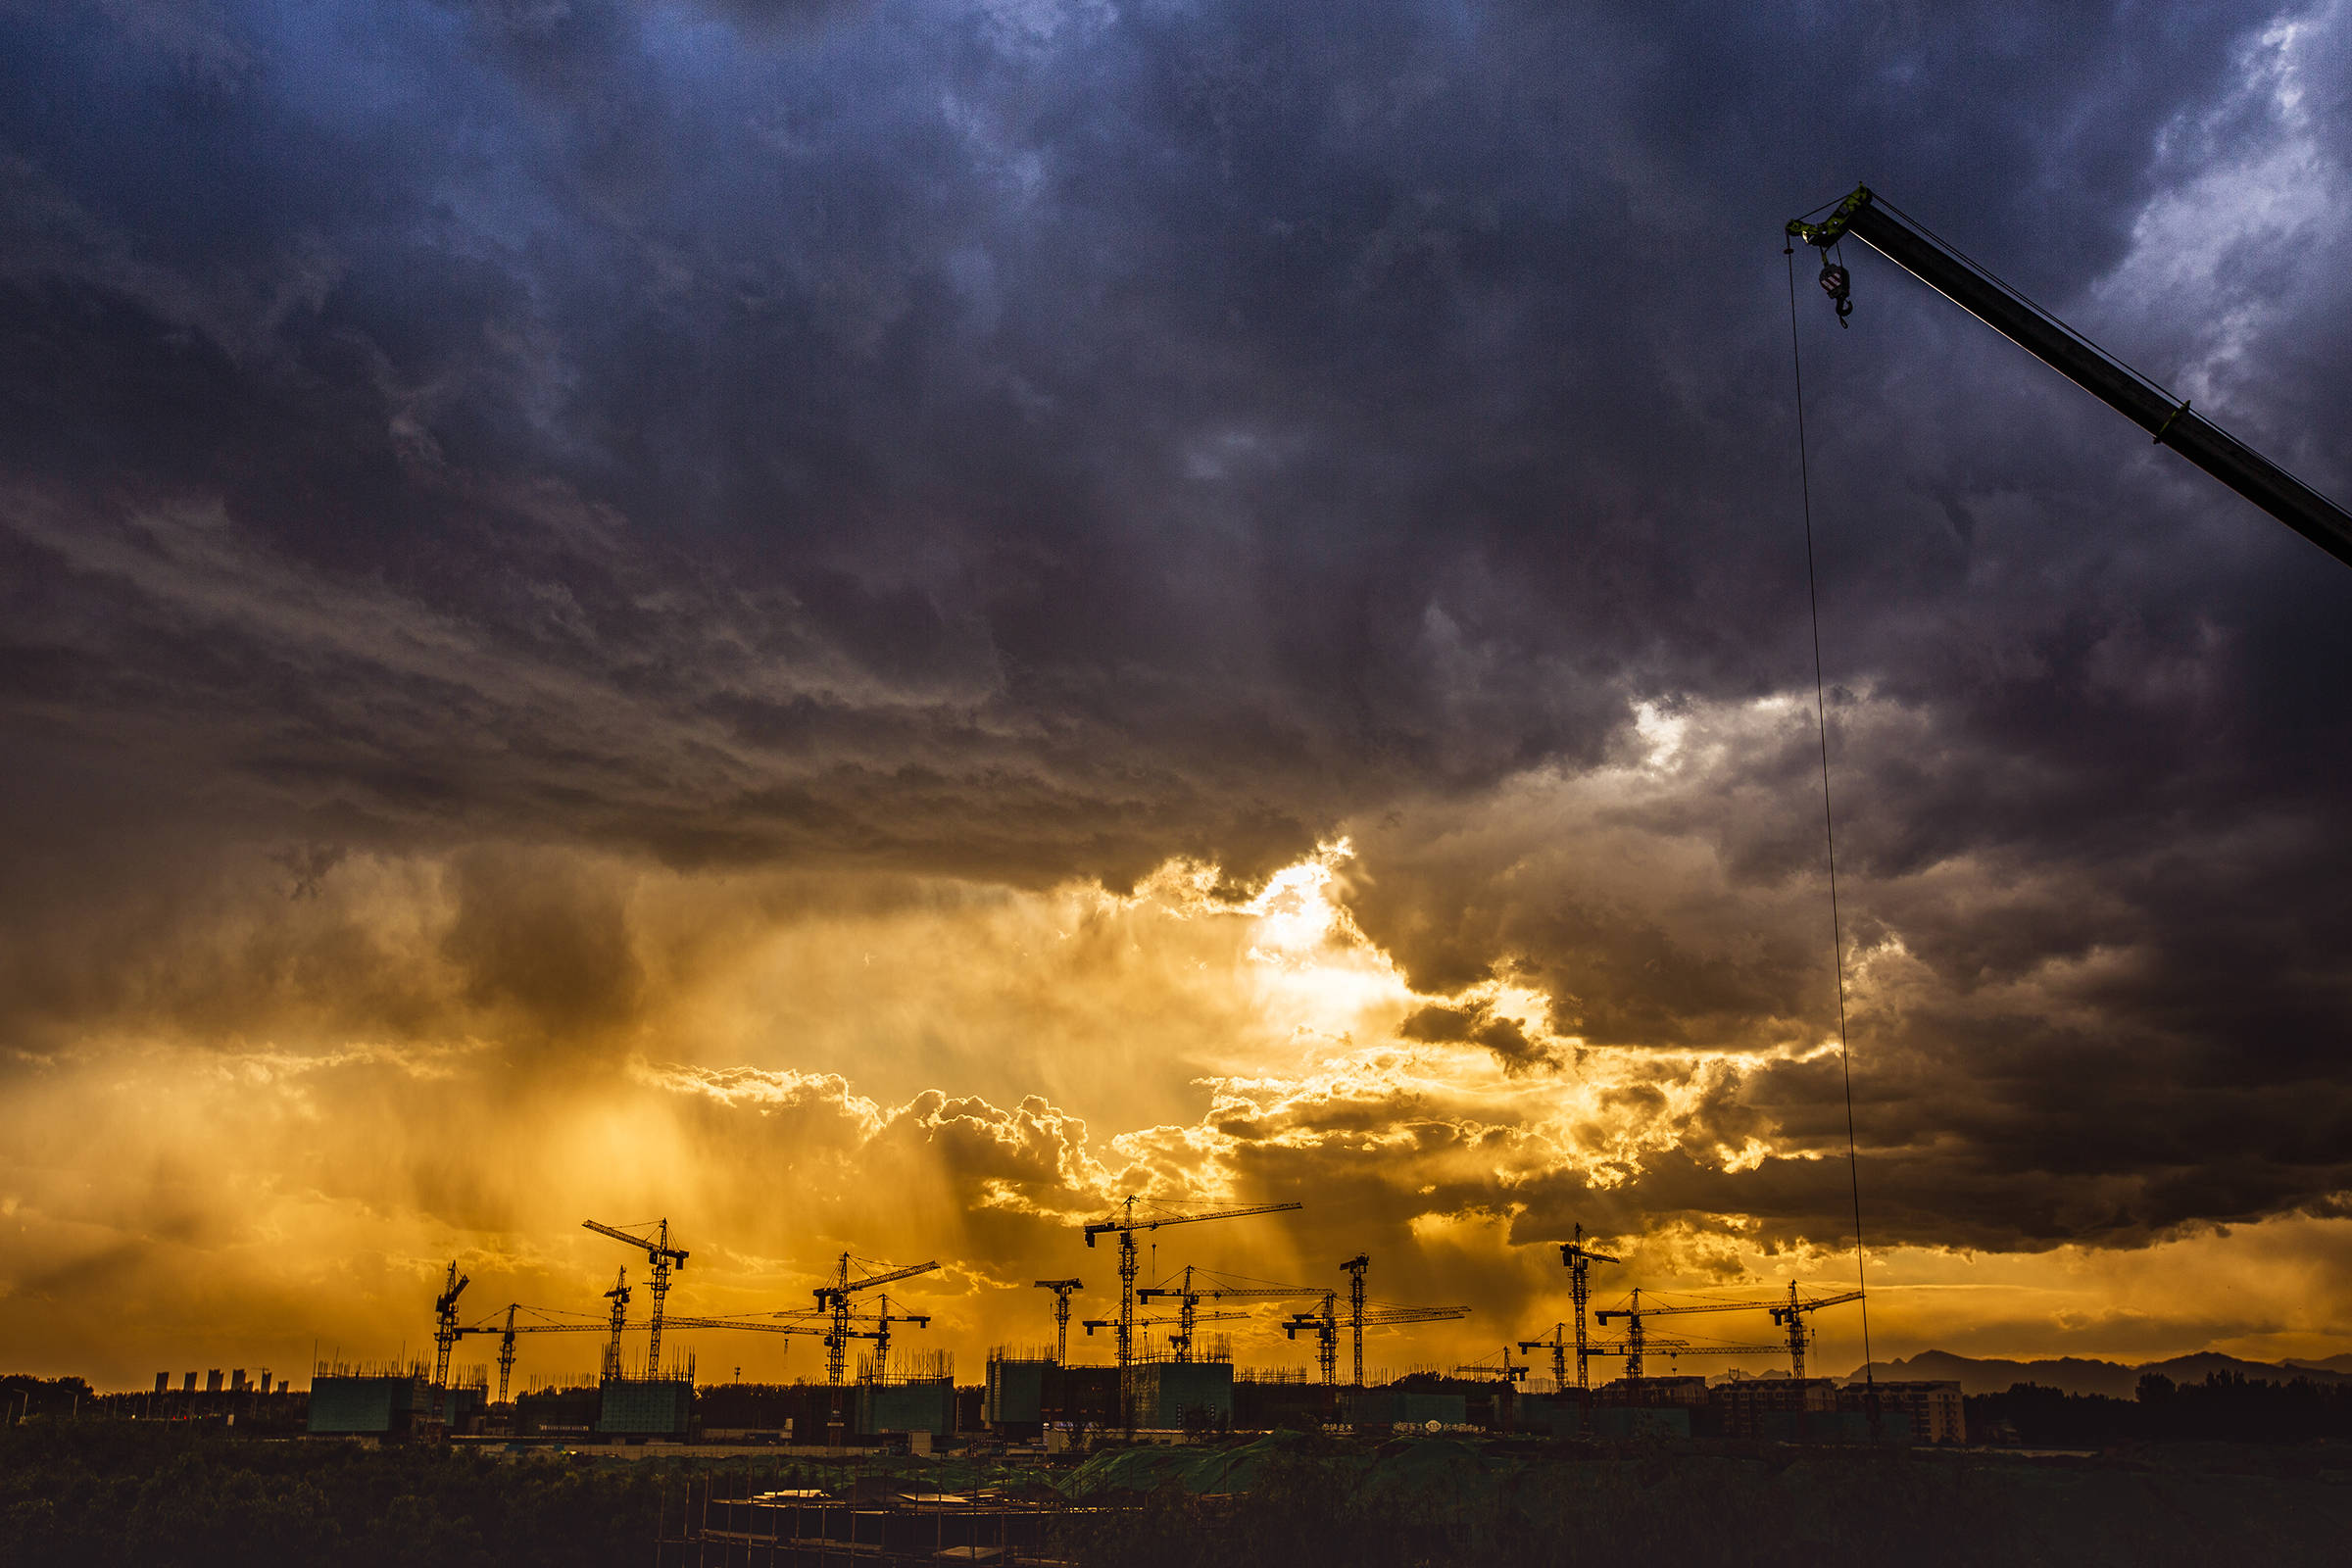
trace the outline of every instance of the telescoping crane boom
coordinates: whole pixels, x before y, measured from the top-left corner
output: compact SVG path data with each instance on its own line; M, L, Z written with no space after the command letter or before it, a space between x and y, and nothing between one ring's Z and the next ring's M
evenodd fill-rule
M1899 213L1864 185L1847 196L1819 224L1794 218L1785 226L1788 237L1823 251L1822 286L1836 303L1840 319L1851 313L1849 273L1828 254L1845 234L1861 240L2151 433L2156 443L2170 448L2347 564L2352 564L2352 514L2206 419L2170 392L2139 374Z

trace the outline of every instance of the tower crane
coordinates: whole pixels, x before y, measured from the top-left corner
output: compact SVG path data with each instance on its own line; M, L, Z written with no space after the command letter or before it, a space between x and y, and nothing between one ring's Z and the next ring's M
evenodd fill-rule
M1367 1253L1360 1253L1339 1265L1349 1275L1350 1321L1352 1344L1352 1367L1351 1386L1360 1389L1363 1385L1363 1335L1366 1305L1366 1286L1365 1279L1369 1261Z
M1571 1350L1579 1352L1581 1362L1583 1355L1589 1352L1568 1336L1567 1324L1555 1323L1552 1338L1517 1342L1517 1348L1523 1352L1544 1349L1550 1350L1554 1392L1564 1392L1567 1387L1566 1359Z
M553 1310L512 1302L491 1319L457 1330L458 1335L498 1335L501 1341L498 1355L500 1375L498 1403L507 1403L511 1383L511 1374L515 1359L517 1335L547 1333L611 1333L613 1337L607 1352L607 1366L618 1365L618 1327L592 1317L557 1318ZM669 1317L665 1326L673 1330L716 1329L784 1334L821 1334L822 1330L803 1324L779 1324L756 1319ZM533 1320L519 1320L517 1313L534 1313Z
M1647 1348L1644 1326L1645 1314L1641 1305L1641 1290L1637 1287L1631 1292L1631 1307L1617 1310L1602 1309L1594 1314L1596 1323L1605 1327L1613 1316L1623 1316L1627 1323L1621 1353L1626 1357L1626 1376L1636 1379L1644 1373L1644 1351Z
M1149 1286L1135 1292L1138 1302L1169 1298L1178 1301L1180 1329L1173 1339L1179 1361L1189 1361L1200 1301L1249 1298L1291 1299L1320 1295L1313 1287L1279 1285L1260 1282L1238 1284L1227 1283L1224 1276L1187 1264L1182 1271L1180 1287ZM1211 1282L1205 1285L1196 1282L1196 1273Z
M1626 1358L1628 1378L1641 1378L1643 1374L1645 1356L1661 1353L1673 1361L1684 1355L1779 1355L1785 1352L1784 1345L1733 1343L1644 1335L1638 1339L1630 1334L1624 1341L1594 1344L1590 1350L1592 1356L1622 1356Z
M512 1372L515 1357L516 1346L515 1303L510 1303L506 1310L498 1356L499 1372L498 1403L503 1406L509 1402Z
M1560 1244L1563 1266L1568 1268L1577 1364L1577 1386L1581 1397L1589 1389L1589 1362L1593 1352L1588 1341L1587 1314L1590 1298L1590 1267L1595 1262L1617 1264L1622 1260L1614 1256L1597 1252L1584 1246L1582 1225L1578 1223L1571 1241ZM1555 1387L1564 1387L1563 1351L1554 1344ZM1555 1343L1559 1333L1555 1326Z
M1132 1330L1141 1330L1176 1326L1169 1340L1180 1361L1190 1361L1196 1324L1207 1322L1245 1321L1254 1318L1255 1314L1243 1308L1201 1312L1197 1310L1188 1316L1141 1317L1132 1320ZM1081 1325L1089 1337L1099 1330L1117 1330L1120 1326L1118 1319L1085 1319Z
M1067 1331L1070 1319L1070 1296L1082 1288L1082 1281L1076 1278L1059 1280L1040 1280L1035 1282L1035 1287L1053 1291L1055 1298L1054 1310L1056 1328L1056 1364L1066 1362Z
M436 1351L433 1387L433 1424L438 1425L443 1421L445 1390L452 1350L463 1332L459 1324L457 1302L469 1282L468 1277L459 1273L455 1259L449 1263L444 1289L436 1298L434 1340Z
M611 1303L610 1337L604 1357L603 1376L605 1381L617 1381L621 1374L621 1337L625 1323L625 1315L631 1293L626 1281L625 1265L617 1271L615 1286L604 1294Z
M1171 1226L1298 1210L1303 1205L1296 1201L1224 1208L1195 1213L1179 1213L1153 1203L1154 1211L1139 1218L1136 1209L1141 1199L1131 1195L1123 1200L1117 1217L1086 1223L1083 1228L1087 1247L1094 1248L1099 1235L1117 1234L1119 1241L1120 1304L1116 1349L1118 1365L1124 1370L1132 1363L1135 1283L1139 1269L1135 1234Z
M1772 1319L1788 1331L1792 1379L1802 1380L1805 1374L1805 1357L1807 1342L1811 1335L1803 1320L1803 1314L1825 1307L1863 1300L1865 1293L1859 1289L1841 1292L1826 1298L1800 1298L1796 1284L1791 1281L1788 1302L1770 1307Z
M1687 1353L1719 1353L1734 1354L1780 1353L1784 1346L1724 1345L1653 1338L1646 1333L1645 1322L1649 1317L1742 1309L1770 1309L1776 1304L1770 1301L1705 1301L1643 1307L1639 1287L1631 1292L1629 1305L1595 1312L1595 1320L1604 1326L1613 1318L1625 1319L1625 1337L1618 1347L1594 1348L1592 1354L1619 1354L1625 1356L1627 1377L1642 1377L1645 1352L1658 1350L1671 1356ZM1829 1300L1802 1303L1802 1310L1811 1310L1815 1304L1830 1304Z
M1452 1370L1452 1376L1459 1379L1519 1382L1525 1379L1531 1369L1526 1363L1514 1363L1509 1359L1514 1346L1506 1341L1499 1349L1499 1365L1490 1365L1482 1361L1459 1365Z
M1801 1379L1804 1375L1806 1342L1811 1337L1803 1315L1822 1308L1864 1299L1860 1290L1846 1291L1827 1297L1805 1297L1792 1281L1787 1298L1729 1300L1707 1299L1642 1308L1636 1291L1632 1307L1598 1314L1604 1322L1611 1316L1626 1316L1629 1341L1641 1339L1640 1321L1648 1317L1741 1310L1764 1310L1788 1333L1787 1348L1791 1358L1791 1377Z
M1804 1321L1805 1314L1827 1307L1864 1299L1863 1291L1850 1290L1824 1297L1806 1297L1792 1280L1786 1298L1775 1298L1728 1300L1711 1298L1642 1307L1637 1290L1631 1306L1596 1314L1604 1323L1611 1317L1623 1316L1628 1322L1628 1343L1641 1341L1642 1319L1661 1316L1746 1310L1760 1310L1769 1313L1773 1321L1787 1331L1786 1347L1791 1358L1791 1378L1804 1378L1806 1344L1812 1334Z
M1318 1362L1322 1381L1327 1387L1336 1384L1338 1332L1337 1291L1323 1292L1319 1311L1294 1313L1284 1324L1286 1337L1295 1340L1300 1332L1312 1332L1316 1338ZM1459 1319L1469 1316L1472 1309L1466 1306L1438 1307L1371 1304L1360 1316L1361 1325L1377 1327Z
M890 1317L884 1297L883 1317L874 1329L854 1329L850 1298L857 1293L926 1273L941 1266L934 1260L853 1278L852 1274L853 1256L845 1250L837 1259L835 1280L814 1290L815 1310L830 1317L823 1339L827 1349L828 1382L838 1386L843 1382L849 1341L854 1338L876 1339L886 1348L889 1321L918 1321L927 1325L928 1318Z
M2120 362L1904 216L1866 186L1858 186L1820 224L1793 218L1785 226L1790 242L1801 241L1822 251L1821 286L1835 303L1841 323L1851 312L1850 273L1829 254L1846 234L1856 237L2149 432L2157 445L2167 446L2348 565L2352 564L2352 514L2190 410L2190 405Z
M657 1221L638 1225L633 1229L653 1231L651 1238L631 1234L631 1229L607 1225L593 1220L582 1221L584 1228L647 1251L651 1268L649 1287L652 1301L650 1317L647 1377L659 1376L659 1355L663 1323L663 1308L672 1267L682 1272L688 1257L686 1250L671 1247L666 1217ZM625 1301L625 1295L615 1301L615 1346L620 1310Z
M858 1337L871 1338L875 1347L874 1368L877 1375L886 1376L888 1368L887 1355L892 1323L905 1323L927 1329L931 1321L930 1314L912 1313L893 1313L888 1296L878 1297L879 1304L872 1321L874 1327L869 1331L855 1331Z

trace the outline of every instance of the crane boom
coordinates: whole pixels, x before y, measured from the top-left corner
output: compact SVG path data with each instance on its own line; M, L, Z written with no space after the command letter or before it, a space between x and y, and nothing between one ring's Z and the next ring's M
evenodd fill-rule
M1174 1326L1181 1332L1188 1323L1256 1320L1257 1314L1248 1310L1228 1309L1194 1313L1189 1319L1180 1315L1136 1317L1133 1321L1133 1328L1142 1329ZM1098 1330L1117 1329L1120 1320L1113 1318L1081 1320L1081 1326L1090 1337Z
M689 1254L686 1250L670 1248L667 1244L665 1221L661 1222L662 1234L658 1240L651 1240L633 1235L625 1230L590 1220L582 1222L584 1228L646 1250L650 1256L665 1257L681 1271Z
M2188 399L2176 399L1963 256L1898 215L1865 186L1860 186L1820 224L1790 219L1787 235L1825 250L1824 283L1845 312L1843 270L1827 264L1826 249L1849 232L2134 422L2153 437L2348 565L2352 565L2352 514L2191 410Z
M820 1307L827 1304L836 1297L902 1280L937 1269L941 1265L935 1260L816 1289L814 1293Z
M1741 1310L1773 1310L1784 1307L1787 1303L1774 1299L1731 1301L1705 1301L1642 1307L1640 1314L1645 1318L1658 1316ZM1613 1309L1596 1312L1596 1320L1605 1325L1611 1318L1630 1315L1626 1309Z
M1302 1202L1293 1201L1237 1207L1200 1213L1156 1216L1141 1220L1135 1219L1132 1212L1135 1200L1128 1199L1129 1213L1126 1219L1087 1222L1084 1227L1087 1245L1093 1248L1097 1235L1110 1233L1131 1234L1174 1225L1259 1215L1303 1208Z

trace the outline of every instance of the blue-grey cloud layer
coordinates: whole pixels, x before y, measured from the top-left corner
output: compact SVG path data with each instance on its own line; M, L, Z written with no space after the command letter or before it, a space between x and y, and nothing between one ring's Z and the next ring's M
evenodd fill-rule
M2339 495L2352 488L2352 268L2341 221L2276 220L2352 170L2352 13L2218 7L1612 7L1093 4L132 4L0 9L1 654L24 885L103 904L163 838L443 846L515 838L644 850L682 861L850 863L1011 877L1126 876L1179 850L1262 869L1341 822L1368 826L1360 915L1424 985L1456 986L1507 961L1554 991L1563 1024L1603 1043L1740 1043L1764 1021L1827 1015L1820 955L1784 933L1735 960L1678 932L1671 909L1593 904L1377 826L1533 768L1595 766L1629 742L1633 703L1733 704L1809 680L1779 220L1865 177L2159 375L2213 387L2223 418ZM1940 989L1888 1029L1865 1096L1912 1235L2051 1240L2321 1204L2352 1182L2352 1096L2344 1080L2352 577L1870 259L1852 332L1803 306L1831 678L1917 724L1853 732L1838 759L1859 939L1895 929ZM1739 799L1628 808L1657 832L1710 837L1736 889L1810 875L1808 754L1799 733L1748 756ZM1657 1203L1776 1208L1772 1175L1657 1178ZM1938 865L2034 897L1958 904L1906 891ZM2037 963L2106 952L2132 963L2018 1001ZM1828 1085L1793 1072L1773 1114L1802 1123Z

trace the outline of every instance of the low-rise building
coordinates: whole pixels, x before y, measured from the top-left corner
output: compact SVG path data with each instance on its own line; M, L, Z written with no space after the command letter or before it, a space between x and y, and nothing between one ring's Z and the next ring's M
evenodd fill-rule
M1146 1361L1130 1367L1128 1375L1134 1424L1139 1428L1152 1430L1219 1430L1231 1427L1234 1413L1233 1366L1227 1361Z
M1883 1427L1888 1416L1901 1416L1907 1423L1910 1442L1956 1445L1967 1441L1965 1407L1961 1385L1956 1381L1929 1380L1879 1381L1875 1386ZM1840 1408L1867 1412L1872 1386L1849 1384L1840 1391Z
M940 1438L955 1433L956 1392L952 1377L884 1382L869 1381L857 1384L857 1432L863 1436L920 1433Z
M1739 1378L1710 1387L1706 1398L1715 1433L1727 1438L1767 1441L1803 1441L1807 1415L1833 1413L1839 1407L1837 1384L1828 1378Z
M308 1431L319 1435L402 1437L429 1416L429 1395L424 1379L408 1376L322 1376L314 1378L308 1398Z
M678 1439L687 1435L692 1407L692 1386L685 1381L666 1379L639 1380L613 1379L603 1382L594 1430L600 1435L644 1438L657 1437Z

